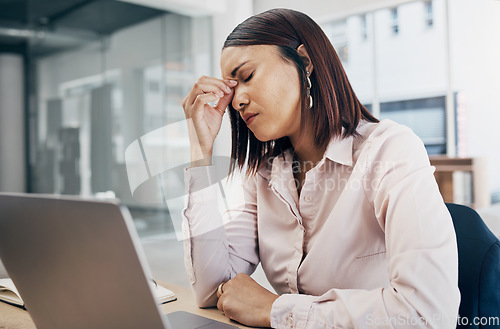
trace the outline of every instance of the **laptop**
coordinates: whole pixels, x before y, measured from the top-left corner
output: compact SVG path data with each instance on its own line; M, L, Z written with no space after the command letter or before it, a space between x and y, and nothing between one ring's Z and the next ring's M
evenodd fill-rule
M38 329L110 329L143 328L154 329L235 328L237 327L186 312L175 312L168 315L162 315L153 294L149 281L152 277L130 214L127 208L113 202L44 195L0 193L0 258L24 300L27 309Z

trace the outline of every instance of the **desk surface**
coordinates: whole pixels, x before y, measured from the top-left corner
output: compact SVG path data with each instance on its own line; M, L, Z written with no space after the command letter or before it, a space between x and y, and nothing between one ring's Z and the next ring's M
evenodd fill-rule
M161 285L171 290L176 294L177 300L172 302L161 305L161 309L165 315L166 314L178 311L185 311L213 319L219 321L232 324L240 328L250 328L230 320L226 317L216 308L206 309L201 309L197 307L190 289L188 288L172 285L161 282ZM36 328L28 312L19 308L0 302L0 329L36 329Z

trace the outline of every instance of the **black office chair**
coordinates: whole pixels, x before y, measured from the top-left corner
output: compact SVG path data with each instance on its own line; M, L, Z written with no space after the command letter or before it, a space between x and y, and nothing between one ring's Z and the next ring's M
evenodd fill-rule
M461 301L459 310L460 320L456 328L500 328L498 321L500 321L500 241L488 228L476 211L466 206L454 204L446 204L453 220L457 239L459 262L459 287L461 294Z

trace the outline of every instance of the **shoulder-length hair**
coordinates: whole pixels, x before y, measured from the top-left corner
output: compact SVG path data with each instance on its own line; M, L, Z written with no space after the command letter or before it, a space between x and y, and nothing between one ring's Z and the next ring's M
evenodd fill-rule
M356 96L349 82L340 60L330 41L318 24L305 14L294 10L280 8L269 10L251 17L240 24L230 33L225 42L223 48L238 46L261 45L276 45L280 54L284 60L295 65L297 69L301 83L301 129L302 133L310 114L314 128L314 143L316 147L325 147L333 136L344 138L351 135L356 135L356 127L361 119L373 122L379 122L361 103ZM232 130L232 147L231 162L229 171L233 172L236 166L241 170L248 158L247 174L253 174L270 159L280 154L292 146L288 137L264 142L259 141L249 129L242 118L230 103L229 112ZM303 43L314 68L310 78L312 85L311 92L314 102L314 109L308 109L306 95L307 85L306 64L296 50Z

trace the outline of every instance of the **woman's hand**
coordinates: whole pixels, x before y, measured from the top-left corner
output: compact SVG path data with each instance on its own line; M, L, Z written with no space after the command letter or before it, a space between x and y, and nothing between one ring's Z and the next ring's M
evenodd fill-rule
M220 129L222 123L222 119L226 108L232 100L234 92L233 88L237 85L237 81L231 80L222 80L211 77L201 76L198 80L182 103L188 124L188 129L191 148L191 155L192 161L197 161L203 159L207 162L202 164L210 164L214 141ZM207 103L218 101L214 108Z
M223 284L221 291L224 293L217 292L218 301L217 306L226 316L247 326L260 327L270 327L270 318L272 306L274 302L279 296L262 287L249 276L245 274L240 273L233 279Z

